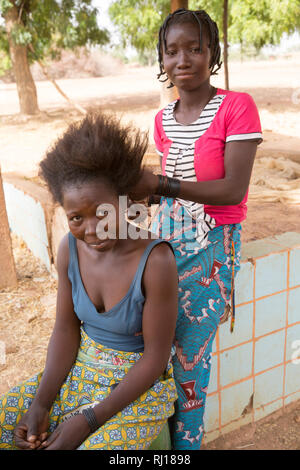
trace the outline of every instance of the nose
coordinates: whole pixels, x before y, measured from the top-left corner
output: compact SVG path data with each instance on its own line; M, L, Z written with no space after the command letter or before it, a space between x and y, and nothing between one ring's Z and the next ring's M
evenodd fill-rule
M187 53L183 50L182 50L178 52L177 57L177 66L178 68L183 69L188 68L190 65L190 61Z
M91 237L89 238L96 237L96 230L97 224L99 221L100 220L96 217L92 217L94 218L90 218L86 221L85 230L85 238Z

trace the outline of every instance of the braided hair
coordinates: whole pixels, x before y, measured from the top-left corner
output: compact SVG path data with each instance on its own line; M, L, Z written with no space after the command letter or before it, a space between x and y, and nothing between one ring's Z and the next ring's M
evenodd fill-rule
M219 33L217 25L204 10L189 10L182 8L176 10L167 16L159 31L159 38L157 46L160 72L157 76L158 79L166 73L163 64L163 47L166 51L166 37L167 29L172 25L186 23L196 23L199 27L200 51L202 51L202 35L203 27L205 28L208 34L209 42L208 46L211 51L210 67L211 75L216 75L222 64L220 59L221 55L221 51L219 39ZM168 80L168 78L159 81L164 82ZM175 86L171 83L168 88Z

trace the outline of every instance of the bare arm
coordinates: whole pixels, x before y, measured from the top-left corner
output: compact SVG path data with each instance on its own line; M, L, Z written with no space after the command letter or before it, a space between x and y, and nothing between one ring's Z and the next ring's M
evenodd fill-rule
M74 312L71 291L71 286L67 276L68 262L68 238L66 236L60 244L58 255L58 272L59 280L58 287L56 320L53 332L49 343L45 369L35 397L29 409L22 418L14 430L16 445L22 449L35 449L39 447L40 443L46 439L49 422L49 411L61 386L72 366L76 357L80 341L79 330L80 323Z
M179 198L203 204L216 205L235 205L241 202L248 188L257 147L257 141L248 141L236 141L228 142L225 147L224 164L225 173L224 178L216 180L202 181L197 182L181 181ZM132 200L139 200L151 194L155 194L158 182L158 177L145 170L141 179L131 193L130 196Z
M49 342L45 369L34 402L37 402L49 410L54 402L55 398L71 368L76 358L80 341L80 322L74 311L72 297L71 284L67 276L69 255L68 242L68 237L65 236L60 245L57 258L58 284L56 319L52 335Z

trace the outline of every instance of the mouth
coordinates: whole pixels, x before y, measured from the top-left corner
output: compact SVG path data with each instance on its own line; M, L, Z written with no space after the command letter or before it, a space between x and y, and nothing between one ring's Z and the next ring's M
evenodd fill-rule
M194 76L194 74L188 73L180 73L176 75L176 78L181 78L179 79L186 78L190 78Z
M98 249L106 245L110 240L101 240L103 241L92 242L94 243L88 242L90 243L86 242L86 243L89 247L94 249Z

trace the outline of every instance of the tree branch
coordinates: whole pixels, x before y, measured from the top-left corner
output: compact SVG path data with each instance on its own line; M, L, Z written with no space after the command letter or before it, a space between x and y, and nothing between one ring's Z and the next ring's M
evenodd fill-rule
M24 0L21 5L20 8L18 16L18 23L21 23L21 18L23 10L24 4L25 4L25 0Z
M37 58L33 47L32 44L27 45L36 58L36 60L41 68L41 69L43 73L46 77L54 86L61 95L67 100L69 104L79 111L80 113L85 115L87 112L84 108L79 105L69 98L59 86L56 82L49 74L46 68L42 62L42 61Z

